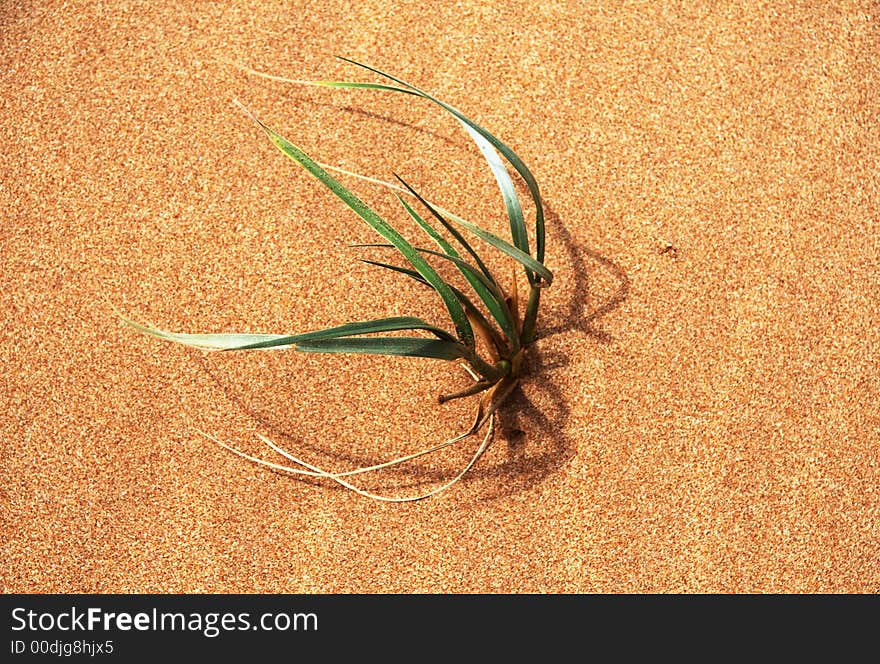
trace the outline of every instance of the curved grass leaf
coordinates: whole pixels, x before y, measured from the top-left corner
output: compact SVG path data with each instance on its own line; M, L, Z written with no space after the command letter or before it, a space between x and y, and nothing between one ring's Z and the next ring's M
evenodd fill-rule
M481 279L476 269L467 269L456 263L459 270L477 294L513 346L518 346L519 338L514 320L503 298L497 288L490 289ZM445 238L429 224L400 196L396 196L407 212L425 231L449 257L464 260ZM407 184L401 180L406 187L421 201L428 206L426 201L420 196ZM440 216L436 211L431 210L436 216Z
M478 280L498 297L503 299L503 294L501 294L496 285L492 283L482 274L475 268L465 261L463 259L430 249L422 247L416 247L415 250L422 254L428 254L453 263L462 270L467 272ZM358 243L350 246L357 248L394 248L394 245L382 243Z
M294 344L298 351L303 343L382 332L406 330L424 330L430 332L442 340L457 342L456 338L451 334L416 317L392 317L367 321L351 323L321 330L283 337L276 340L269 340L238 348L238 350L247 350L269 348L281 345Z
M529 243L522 208L513 182L505 165L492 145L478 132L465 122L460 120L463 127L472 137L486 160L499 186L506 211L508 215L513 245L529 255ZM527 269L527 274L531 284L534 280L534 275Z
M286 335L268 334L198 334L176 333L141 324L127 317L114 307L116 314L129 326L143 333L154 337L203 350L235 350L263 343L273 343L278 348L288 348L293 345L289 342L283 345L277 344L280 339L290 338Z
M341 338L310 341L297 344L297 351L312 353L347 353L419 357L448 360L470 357L470 351L460 343L441 340L409 337L373 337L355 338L345 337Z
M128 325L145 334L176 343L205 350L238 350L281 349L293 347L300 351L299 344L358 335L405 330L425 330L434 334L441 340L456 343L455 338L447 332L415 317L396 317L351 323L325 329L294 335L262 334L191 334L170 332L154 327L141 324L129 318L113 307L117 315Z
M331 176L304 152L267 126L242 106L248 114L266 133L279 150L304 168L329 189L376 231L395 246L398 250L435 289L442 299L456 328L459 339L468 347L474 347L474 334L461 305L447 284L405 238L354 194Z
M368 84L349 82L327 81L301 80L274 75L258 71L239 63L235 63L237 67L246 73L266 79L287 83L312 85L329 87L350 88L366 88L375 89L375 84ZM407 89L393 86L382 85L379 89L399 92L414 95L417 94Z
M486 159L500 187L511 224L511 230L515 245L523 251L529 253L527 234L522 210L506 169L497 157L486 150L486 145L476 137L481 138L504 156L526 183L536 208L535 230L536 240L536 259L543 264L545 252L545 228L543 207L539 188L535 177L515 152L487 130L466 116L461 111L421 89L376 68L342 56L336 56L338 59L375 73L397 83L403 87L357 82L333 81L310 81L273 77L250 70L254 74L270 78L289 82L339 88L391 91L418 96L433 102L454 116L464 125Z
M491 325L483 314L469 298L460 290L453 285L449 285L462 304L467 314L477 321L478 325L489 332L496 348L503 349L507 347L506 343L499 332ZM416 271L398 266L376 261L365 259L360 259L362 262L403 274L426 286L431 287ZM472 319L472 327L474 327Z
M534 176L517 154L487 130L466 116L462 112L421 89L385 72L373 67L342 56L336 57L355 66L365 69L397 83L404 88L411 94L415 94L429 100L443 108L481 136L503 155L525 181L536 208L536 255L537 261L543 263L545 251L545 235L543 207L538 185ZM377 89L386 89L394 86L385 86ZM358 87L367 87L362 84Z
M410 185L399 176L400 175L394 174L398 181L405 187L406 191L424 205L428 210L466 251L468 252L485 276L491 281L497 285L497 281L487 267L479 255L458 230L453 226L449 222L442 214L443 209L433 205L425 199Z
M430 285L419 273L414 270L394 265L367 259L360 259L362 262L403 274L426 286L430 287ZM449 286L455 290L453 286Z
M539 276L546 281L546 286L551 286L553 279L553 274L544 264L538 261L530 255L503 239L483 229L476 225L456 216L452 219L457 223L518 262L528 269L532 270Z

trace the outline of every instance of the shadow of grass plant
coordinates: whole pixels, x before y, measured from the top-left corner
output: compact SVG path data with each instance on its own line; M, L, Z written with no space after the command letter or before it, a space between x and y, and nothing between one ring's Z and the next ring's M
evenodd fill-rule
M236 455L269 468L297 475L329 479L361 495L389 502L418 500L435 494L458 482L474 465L491 441L497 411L514 390L521 377L524 355L535 339L541 291L552 283L553 275L544 265L545 242L544 211L536 179L520 158L500 140L452 106L399 78L346 58L340 59L385 78L392 84L336 81L296 81L248 71L264 78L336 88L378 90L426 99L455 117L476 144L499 185L508 218L512 243L428 201L396 174L397 183L386 182L322 164L267 126L236 100L238 104L282 153L297 163L329 189L386 241L356 246L396 249L404 263L400 265L364 259L365 263L400 274L432 289L442 300L455 331L444 330L417 317L395 317L357 322L300 334L190 334L170 332L141 324L116 311L129 326L149 335L204 350L248 350L289 349L309 353L350 353L428 358L463 364L474 383L457 393L439 396L440 403L480 394L472 426L462 434L426 449L381 463L344 472L329 472L289 453L264 436L260 440L295 466L271 462L248 454L208 434L200 433ZM410 496L385 496L361 489L352 482L356 476L392 467L448 447L477 434L485 428L486 432L473 457L452 479L430 491ZM413 219L437 249L415 246L330 173L364 180L391 190L407 215ZM505 288L464 234L477 238L510 258L525 272L529 290L523 314L515 275ZM524 181L535 207L534 250L530 244L523 209L510 174L501 155ZM431 264L432 259L449 262L458 270L471 289L466 293L442 278ZM394 332L422 333L408 336L388 335ZM423 207L421 215L413 204Z

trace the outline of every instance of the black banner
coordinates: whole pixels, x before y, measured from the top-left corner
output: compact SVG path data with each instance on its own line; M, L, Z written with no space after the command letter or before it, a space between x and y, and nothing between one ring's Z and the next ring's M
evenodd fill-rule
M682 653L705 641L727 652L788 654L807 644L814 655L824 637L837 657L874 633L880 602L877 597L813 597L704 596L690 597L650 596L459 596L396 595L338 596L322 595L0 595L5 637L1 661L133 661L188 658L251 661L256 657L283 657L285 661L308 654L333 663L342 657L381 656L386 661L445 658L469 660L479 654L496 658L506 653L515 655L518 662L530 650L542 657L574 651L582 654L615 651L620 655L646 652Z

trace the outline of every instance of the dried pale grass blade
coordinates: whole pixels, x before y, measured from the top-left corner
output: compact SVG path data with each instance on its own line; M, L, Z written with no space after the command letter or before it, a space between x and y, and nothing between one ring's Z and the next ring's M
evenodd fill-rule
M381 186L397 192L412 195L410 191L405 188L383 180L364 175L348 170L322 162L316 162L323 168L328 171L332 171Z
M348 89L367 89L397 92L417 96L417 93L411 91L405 88L381 84L322 80L307 80L287 78L258 71L236 62L235 66L246 73L257 77L284 83Z
M474 432L470 430L444 442L407 455L374 465L361 467L347 471L329 473L337 477L348 477L389 468L447 448L473 435ZM305 465L302 461L285 450L266 437L258 434L258 438L276 452L289 460L301 465Z
M466 364L461 365L474 381L478 381L481 380L481 376L474 371L470 366Z
M329 474L338 477L348 477L384 469L398 465L441 450L451 446L471 436L475 433L473 429L434 446L420 450L414 453L382 463L337 473L317 470L303 470L306 468L316 468L288 452L263 435L257 434L259 439L277 453L303 468L297 468L276 463L250 455L206 432L196 429L198 433L219 446L246 460L270 469L296 475L312 477L324 477Z

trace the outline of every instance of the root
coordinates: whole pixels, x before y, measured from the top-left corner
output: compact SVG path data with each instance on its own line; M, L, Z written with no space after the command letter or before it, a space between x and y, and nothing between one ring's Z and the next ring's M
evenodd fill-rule
M488 381L482 380L458 392L447 395L438 395L438 402L442 404L452 400L467 397L484 391L490 389L493 385Z
M196 430L203 436L236 455L254 463L277 471L296 475L330 479L345 488L361 496L384 502L409 502L421 500L435 495L459 482L476 463L487 448L494 432L496 411L515 388L516 380L506 378L493 385L481 389L484 393L480 400L473 424L469 430L455 437L433 446L382 463L341 472L332 472L309 463L291 454L263 435L258 434L258 438L274 451L299 467L294 467L271 462L248 454L201 430ZM444 449L474 435L487 424L486 434L478 448L469 461L456 476L440 486L424 493L411 496L385 496L362 489L349 482L346 478L395 466ZM491 403L486 409L486 402Z

